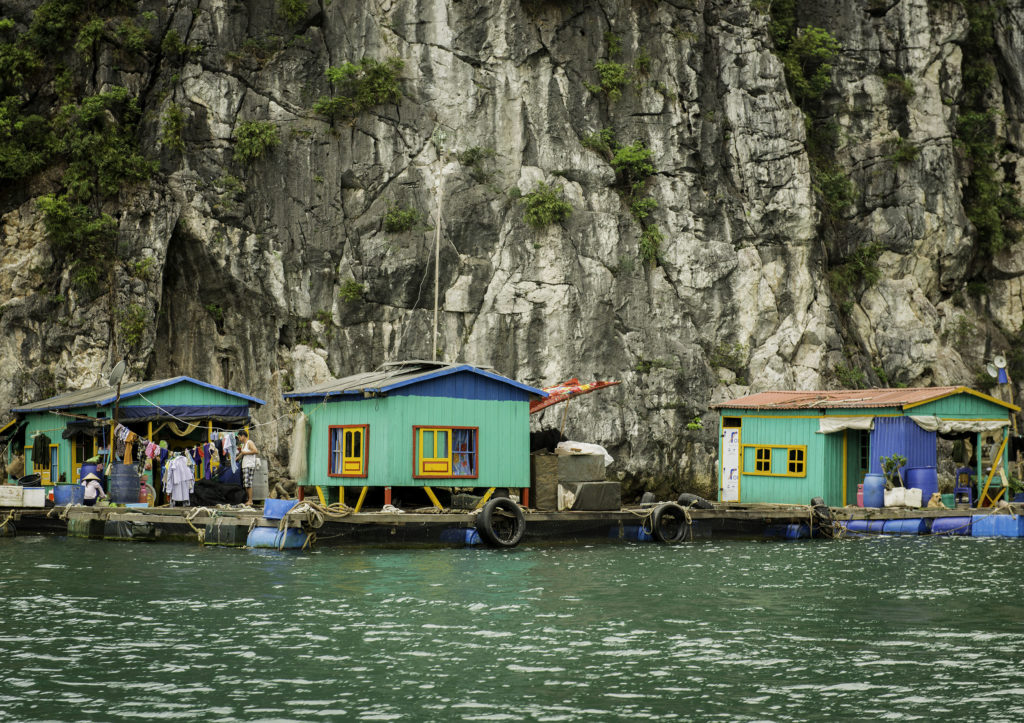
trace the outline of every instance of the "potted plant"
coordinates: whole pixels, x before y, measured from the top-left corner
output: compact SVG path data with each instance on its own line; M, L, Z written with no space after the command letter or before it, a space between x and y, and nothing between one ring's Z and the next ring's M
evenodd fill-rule
M880 459L883 473L886 479L886 488L891 489L897 486L901 487L905 486L901 476L900 469L907 464L907 457L900 455L894 454L888 457L882 456Z

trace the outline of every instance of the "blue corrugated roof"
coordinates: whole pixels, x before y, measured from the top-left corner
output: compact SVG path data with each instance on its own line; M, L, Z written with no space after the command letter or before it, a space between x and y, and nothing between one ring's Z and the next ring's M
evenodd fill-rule
M433 362L409 361L411 362L390 363L373 372L363 373L328 382L309 388L283 394L283 398L299 398L322 399L346 395L354 396L366 393L381 394L461 372L468 372L518 389L526 393L540 397L546 397L547 393L540 389L534 388L490 371L467 364L449 364Z
M93 406L104 406L114 403L117 396L117 387L99 387L67 393L11 410L16 413L25 413ZM179 376L170 379L151 381L134 382L121 385L120 400L124 400L183 382L188 382L201 387L221 392L263 406L265 401L242 393L223 388L185 376Z

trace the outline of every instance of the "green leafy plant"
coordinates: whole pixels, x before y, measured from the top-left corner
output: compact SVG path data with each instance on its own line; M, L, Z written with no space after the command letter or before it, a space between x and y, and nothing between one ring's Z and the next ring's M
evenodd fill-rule
M223 309L219 305L210 303L204 306L205 310L213 317L216 322L221 322L223 319Z
M290 24L295 24L304 19L308 11L308 6L306 0L278 0L277 6L277 10L280 17Z
M629 80L629 70L627 66L613 61L598 61L594 67L598 74L599 80L596 91L592 85L587 88L592 92L604 92L611 102L617 102L621 97L623 88Z
M367 109L389 102L397 102L401 97L398 74L404 66L403 61L396 57L389 58L382 63L366 56L357 64L346 62L339 66L327 68L326 74L334 89L334 95L321 97L314 105L314 111L334 118L354 118Z
M365 293L365 289L364 285L352 279L348 279L341 283L338 295L343 302L350 303L362 300Z
M894 486L904 486L900 471L900 469L906 465L907 461L906 457L898 454L894 454L889 456L880 456L880 461L883 473L888 483Z
M546 227L554 223L561 223L571 216L573 209L572 205L564 199L562 188L549 186L543 182L539 182L530 193L523 195L520 201L524 206L524 219L531 226L538 229Z
M902 137L900 137L891 144L892 151L888 157L892 162L898 164L905 164L910 163L917 159L920 153L920 148L913 143Z
M144 307L138 304L132 303L120 313L120 327L122 338L125 343L129 348L134 347L142 341L145 332L147 321L147 313Z
M656 263L659 259L660 251L664 238L659 228L655 225L650 225L645 228L640 237L639 244L639 251L641 258L652 263Z
M859 368L841 363L837 363L832 370L832 374L842 389L860 389L867 387L867 378L865 372Z
M703 430L703 424L700 416L695 416L691 422L687 423L686 428L691 431Z
M182 135L184 127L184 115L180 107L176 104L172 104L162 116L161 143L167 148L180 151L184 149L184 143Z
M235 161L250 162L259 158L280 144L280 139L277 126L270 121L248 121L242 123L237 127L234 138L235 142L234 157Z
M489 180L492 174L485 169L484 165L486 161L494 157L495 153L494 148L486 148L475 146L463 151L457 154L457 158L460 164L470 169L470 176L479 183L484 183Z
M916 94L916 90L912 81L901 74L893 73L889 73L883 78L887 89L905 102L914 98Z
M644 197L633 200L630 206L631 215L639 223L641 223L660 206L655 199L648 197Z
M841 310L847 313L852 309L855 298L861 293L875 284L880 279L880 272L877 263L886 246L878 241L873 241L855 249L844 262L835 266L829 270L827 278L834 298L839 301Z
M656 172L655 168L651 160L651 152L642 141L638 140L632 144L625 146L620 146L616 149L610 163L619 176L620 183L635 192L641 189L644 181Z
M418 210L411 208L406 208L396 205L388 204L383 220L384 230L390 233L399 233L407 231L413 228L421 220L421 215Z
M732 343L724 342L716 345L709 355L708 360L709 365L713 367L720 367L728 369L737 375L745 368L748 351L748 346L738 342Z
M586 135L581 140L581 144L586 148L593 150L605 156L610 160L616 145L614 132L612 128L604 128Z

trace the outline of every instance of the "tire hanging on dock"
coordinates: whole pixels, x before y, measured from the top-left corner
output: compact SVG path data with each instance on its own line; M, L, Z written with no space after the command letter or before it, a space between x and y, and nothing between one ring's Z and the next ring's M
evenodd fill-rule
M689 527L686 511L678 504L670 502L666 502L655 507L651 515L651 533L656 541L666 544L673 544L681 541Z
M525 517L519 505L508 498L495 498L488 501L477 515L475 522L476 529L482 539L491 547L508 548L516 546L522 538L526 527Z

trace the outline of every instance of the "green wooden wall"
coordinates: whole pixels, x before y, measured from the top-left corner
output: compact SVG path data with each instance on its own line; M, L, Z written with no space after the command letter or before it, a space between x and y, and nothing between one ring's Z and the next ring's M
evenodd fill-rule
M908 415L932 415L948 419L962 418L967 419L1007 419L1009 410L1005 407L970 394L959 393L906 410Z
M525 402L472 400L415 396L388 397L335 402L303 407L310 418L309 471L307 484L323 486L418 486L529 487L529 405ZM478 427L478 455L479 475L477 479L413 478L413 426L461 426ZM328 476L329 425L369 424L366 478L340 478Z
M247 400L216 390L193 384L187 381L182 381L173 385L148 392L143 392L146 399L155 404L162 406L178 405L195 406L244 406L248 404ZM120 406L125 407L148 406L147 402L137 396L122 400ZM112 403L109 408L113 408Z

